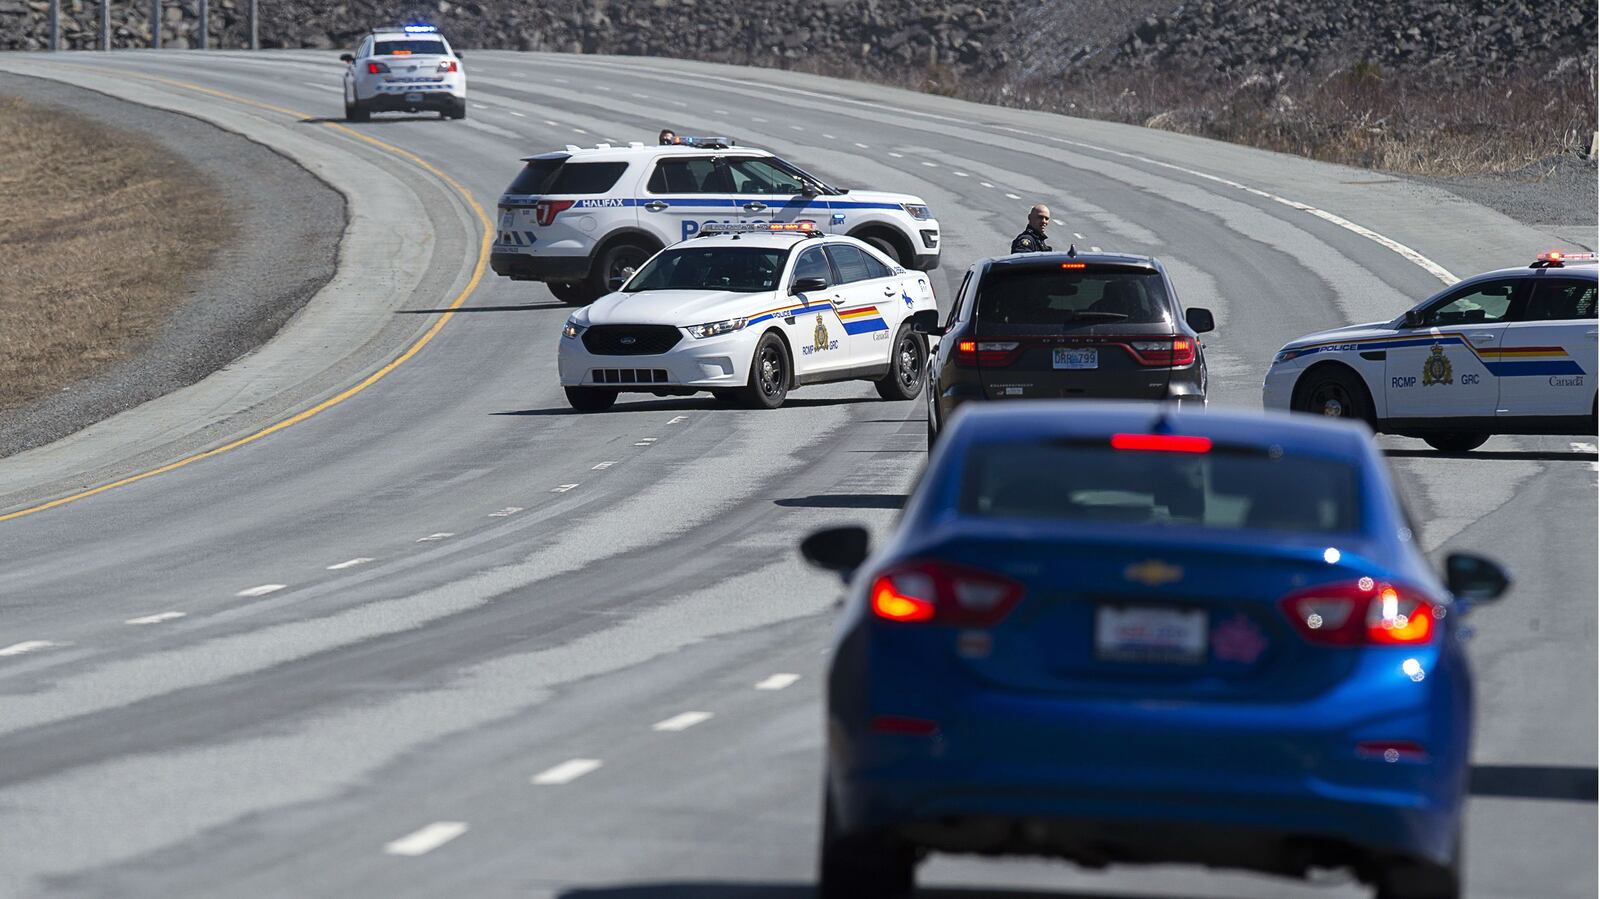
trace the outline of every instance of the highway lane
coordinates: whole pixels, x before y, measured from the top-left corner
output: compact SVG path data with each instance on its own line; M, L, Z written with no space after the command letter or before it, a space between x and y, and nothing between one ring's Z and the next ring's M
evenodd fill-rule
M568 416L552 373L554 334L567 313L541 288L487 280L425 351L355 398L259 443L81 502L3 524L1 647L45 643L0 658L0 893L435 894L454 887L491 895L802 895L812 866L821 732L817 691L835 585L795 561L792 547L809 528L847 519L885 526L921 463L921 405L881 403L866 385L806 389L776 414L725 410L702 400L638 399L605 416ZM1283 339L1343 321L1385 317L1441 282L1435 274L1368 238L1305 212L1171 166L1225 177L1359 221L1460 275L1529 257L1548 237L1425 191L1398 192L1366 174L1156 133L903 95L805 77L658 61L473 52L470 124L378 120L360 129L421 156L491 204L523 154L571 141L650 138L663 123L773 148L837 181L919 193L935 206L947 235L940 295L946 297L968 259L1003 248L1028 202L1044 198L1057 210L1057 242L1154 252L1169 262L1186 303L1216 308L1223 329L1209 341L1216 402L1256 406L1260 371ZM1388 440L1431 547L1471 547L1507 560L1521 577L1516 594L1476 616L1484 792L1471 809L1468 871L1475 895L1591 895L1594 891L1594 803L1572 800L1570 778L1594 780L1594 451L1567 440L1497 438L1472 459L1439 459L1413 441ZM75 64L182 81L319 116L338 114L338 65L328 53L72 55ZM928 883L1062 888L1070 895L1357 895L1187 869L1086 874L1060 865L936 859ZM575 758L602 764L562 784L529 779ZM686 711L713 715L678 732L651 726ZM233 101L189 92L198 113ZM755 689L779 673L800 675L784 689ZM51 59L39 72L90 82Z

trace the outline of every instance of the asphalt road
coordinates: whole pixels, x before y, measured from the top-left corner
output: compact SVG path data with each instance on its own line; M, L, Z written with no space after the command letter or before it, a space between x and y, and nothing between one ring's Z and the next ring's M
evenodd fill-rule
M0 895L331 896L794 897L809 896L820 798L820 684L837 584L798 562L795 544L814 527L851 520L886 527L923 459L922 405L879 401L866 384L803 389L779 412L723 410L704 400L636 398L601 416L569 415L554 376L554 343L567 311L542 289L486 278L424 348L362 391L270 436L146 479L0 524ZM1437 191L1366 173L1165 134L795 76L664 61L472 52L469 120L380 119L355 130L415 155L380 163L415 185L415 216L433 229L406 251L431 258L386 332L391 354L424 331L464 284L476 243L470 208L438 178L446 172L489 209L522 155L569 142L650 138L663 125L772 148L836 181L921 194L935 207L947 238L936 285L947 298L969 259L1002 250L1035 199L1054 207L1056 242L1155 253L1168 263L1185 303L1216 309L1221 330L1208 338L1215 403L1256 407L1264 365L1282 341L1318 327L1391 316L1449 276L1524 261L1554 238ZM1470 548L1505 560L1519 577L1511 597L1474 615L1480 714L1466 848L1471 896L1588 897L1596 892L1596 449L1586 440L1499 437L1469 458L1440 458L1418 442L1385 438L1431 549ZM340 66L329 53L130 53L27 58L35 74L180 104L196 115L283 131L319 161L371 167L386 150L291 114L338 116ZM932 895L1184 897L1355 896L1360 890L1177 867L1088 873L1062 864L937 858L923 870ZM0 515L149 466L154 449L74 481L70 453L0 461L0 483L20 471L42 486L4 491ZM260 427L242 415L165 446L169 461ZM177 396L162 414L204 416Z

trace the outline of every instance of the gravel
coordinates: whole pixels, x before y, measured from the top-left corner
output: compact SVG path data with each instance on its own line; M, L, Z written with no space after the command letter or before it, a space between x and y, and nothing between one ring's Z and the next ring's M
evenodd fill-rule
M1564 156L1551 158L1518 171L1509 173L1440 178L1412 177L1417 181L1443 188L1469 201L1494 209L1519 222L1554 232L1578 245L1564 249L1600 250L1600 235L1596 231L1600 207L1600 181L1595 160Z
M0 414L0 458L40 446L203 378L269 340L333 275L346 217L344 197L285 157L264 146L191 117L131 104L91 91L40 79L0 74L0 93L15 95L31 103L68 108L112 127L147 134L212 178L237 219L242 240L217 255L212 266L179 288L183 300L164 327L141 352L44 400Z

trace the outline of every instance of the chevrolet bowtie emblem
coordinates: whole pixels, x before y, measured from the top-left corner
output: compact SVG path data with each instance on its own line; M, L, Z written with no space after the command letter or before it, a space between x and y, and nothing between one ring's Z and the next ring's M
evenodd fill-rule
M1155 559L1151 559L1127 566L1124 572L1126 579L1154 587L1181 580L1183 576L1183 569Z

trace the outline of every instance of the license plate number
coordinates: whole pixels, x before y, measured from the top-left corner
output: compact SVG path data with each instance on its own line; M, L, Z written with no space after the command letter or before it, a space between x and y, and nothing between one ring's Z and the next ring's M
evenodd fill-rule
M1205 610L1158 606L1134 606L1100 605L1096 611L1095 634L1095 654L1098 659L1110 661L1182 664L1199 664L1205 660L1207 645L1207 616Z
M1052 364L1054 369L1081 370L1098 368L1098 349L1077 349L1055 348L1053 352Z
M422 102L424 96L419 92L410 92L405 95L405 100L408 102Z

